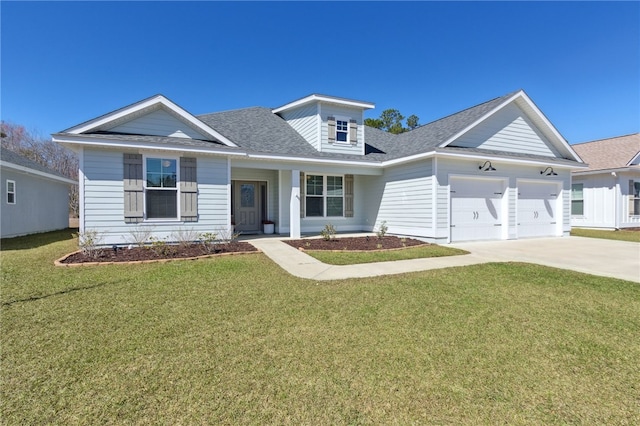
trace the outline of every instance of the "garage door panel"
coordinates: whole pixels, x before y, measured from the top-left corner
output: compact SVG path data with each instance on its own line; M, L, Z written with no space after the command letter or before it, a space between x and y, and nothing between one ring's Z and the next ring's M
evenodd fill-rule
M497 239L502 238L502 210L504 183L500 180L483 180L454 178L451 182L451 241L463 241Z
M531 183L526 182L518 184L518 237L532 237L553 236L557 234L558 213L556 208L558 195L557 184L553 183Z

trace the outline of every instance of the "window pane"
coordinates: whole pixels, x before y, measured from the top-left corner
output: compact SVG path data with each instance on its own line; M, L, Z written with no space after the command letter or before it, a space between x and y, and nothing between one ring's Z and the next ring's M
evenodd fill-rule
M323 197L306 197L306 217L317 216L321 217L324 216L323 201Z
M311 195L323 195L323 176L315 175L306 175L306 194Z
M147 173L147 187L161 187L161 181L162 177L160 173Z
M327 176L327 196L339 196L343 195L343 188L342 177L334 176Z
M147 168L147 173L161 173L162 169L161 164L161 159L155 158L147 158L146 164Z
M578 200L582 200L583 198L583 184L572 184L571 193L572 200L573 199Z
M146 202L147 218L177 218L177 192L172 190L147 190L146 195Z
M640 182L634 182L634 197L640 197Z
M14 204L15 202L15 194L13 193L7 193L7 202L10 204Z
M327 216L343 216L343 197L327 197Z
M347 140L347 133L345 132L338 131L336 135L336 139L337 141L346 142Z
M7 181L7 191L10 192L14 192L15 184L13 181Z
M583 215L584 213L584 202L581 200L572 200L571 205L571 214L574 215Z
M153 187L176 188L177 180L177 160L171 159L147 158L146 164L147 166L147 187Z
M241 207L245 207L250 208L254 207L255 203L255 189L253 184L241 184Z

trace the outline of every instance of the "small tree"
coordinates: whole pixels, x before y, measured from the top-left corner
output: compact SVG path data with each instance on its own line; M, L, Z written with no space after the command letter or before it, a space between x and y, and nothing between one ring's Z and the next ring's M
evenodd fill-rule
M386 109L381 114L379 118L368 118L363 121L365 125L386 131L393 134L399 134L414 129L419 126L418 122L419 120L418 116L412 115L407 118L407 127L404 127L402 121L406 118L397 109Z

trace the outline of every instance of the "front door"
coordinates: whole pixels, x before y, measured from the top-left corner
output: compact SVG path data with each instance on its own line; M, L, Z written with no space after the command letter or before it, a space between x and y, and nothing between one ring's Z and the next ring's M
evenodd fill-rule
M260 231L261 217L260 186L258 182L244 181L234 181L234 212L235 230L244 233L256 233Z

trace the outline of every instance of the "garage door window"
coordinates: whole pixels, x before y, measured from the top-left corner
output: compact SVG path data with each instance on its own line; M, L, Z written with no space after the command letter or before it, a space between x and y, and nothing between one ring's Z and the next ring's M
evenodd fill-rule
M571 197L571 214L577 216L582 216L584 213L583 185L584 184L579 183L577 184L572 184Z

